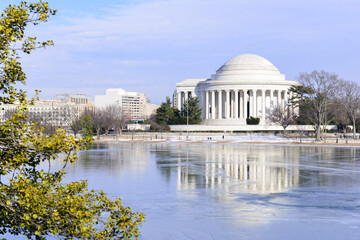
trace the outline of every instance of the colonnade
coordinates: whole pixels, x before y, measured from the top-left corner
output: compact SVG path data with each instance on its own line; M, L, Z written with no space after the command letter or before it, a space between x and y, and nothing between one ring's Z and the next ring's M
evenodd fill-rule
M181 110L184 104L188 99L192 97L196 97L195 92L191 91L178 91L177 94L177 107L180 111Z
M292 92L287 90L261 89L242 89L236 90L227 89L223 90L206 90L201 92L200 101L200 108L202 108L202 119L239 119L243 120L251 116L256 118L260 118L263 120L270 114L275 107L279 107L284 110L285 107L292 96ZM180 111L185 102L191 97L196 96L194 91L177 91L177 107Z
M251 116L261 118L265 120L266 116L276 107L284 108L288 102L288 99L291 98L291 93L287 90L245 89L239 90L211 90L203 91L202 98L203 119L245 119Z

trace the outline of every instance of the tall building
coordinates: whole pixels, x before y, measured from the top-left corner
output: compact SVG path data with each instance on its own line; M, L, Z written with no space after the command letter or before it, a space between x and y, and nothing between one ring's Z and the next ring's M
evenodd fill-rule
M111 105L117 105L121 108L122 114L130 119L137 120L143 120L150 117L155 111L159 106L150 103L150 99L146 97L145 93L131 92L127 92L120 88L115 89L107 89L105 95L95 95L95 105L96 109L105 107Z
M176 90L175 90L172 97L173 97L172 106L176 108L178 107L178 95Z

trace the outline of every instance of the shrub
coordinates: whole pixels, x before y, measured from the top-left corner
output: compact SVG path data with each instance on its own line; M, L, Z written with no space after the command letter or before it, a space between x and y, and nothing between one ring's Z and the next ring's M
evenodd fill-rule
M246 119L246 123L249 125L258 125L260 121L260 118L255 118L251 116L250 117Z

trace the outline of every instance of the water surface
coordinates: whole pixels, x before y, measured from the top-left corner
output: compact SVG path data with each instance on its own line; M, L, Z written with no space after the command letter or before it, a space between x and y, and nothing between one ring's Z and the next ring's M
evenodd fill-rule
M320 146L263 145L228 143L108 143L106 144L95 144L93 149L79 154L79 161L68 168L67 181L87 179L90 188L103 189L112 198L121 197L124 204L137 211L146 213L146 221L141 228L142 239L299 239L360 239L360 149Z

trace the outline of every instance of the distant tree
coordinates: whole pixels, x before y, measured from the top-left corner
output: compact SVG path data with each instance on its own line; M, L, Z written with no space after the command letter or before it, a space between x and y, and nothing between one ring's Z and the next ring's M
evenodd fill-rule
M185 102L181 111L176 108L171 106L171 101L169 97L167 97L165 103L164 101L158 109L156 113L155 118L156 123L160 125L165 124L169 125L178 124L187 124L187 122L190 124L199 124L201 121L201 110L199 107L199 99L196 97L190 98Z
M119 127L117 126L120 124L122 113L121 109L122 110L120 106L115 104L111 104L113 105L109 105L102 109L100 110L103 111L103 117L104 125L103 125L105 132L105 134L108 134L110 130L114 130Z
M121 107L117 105L113 104L115 105L109 105L105 107L101 108L96 108L95 112L91 115L92 119L92 123L96 133L97 137L97 139L99 139L101 134L107 134L111 130L123 129L128 120L125 116Z
M70 127L73 132L75 136L82 130L82 125L81 118L77 118L79 119L75 119L70 122Z
M93 120L90 112L85 112L81 117L79 120L79 124L81 129L80 132L81 133L83 137L92 137L93 135ZM74 132L75 136L77 135Z
M182 124L186 124L186 117L182 116L181 117L181 113L180 110L174 107L172 107L172 115L169 120L168 124L171 125Z
M291 86L289 90L293 92L293 96L290 100L289 98L289 104L293 109L297 109L298 113L295 117L295 123L299 125L313 125L312 116L314 112L314 109L310 101L306 96L307 93L312 91L312 89L308 87L304 87L303 85L297 85L295 86Z
M168 125L164 124L157 124L156 122L152 121L150 123L150 130L153 131L159 131L161 132L166 131L170 131L170 127Z
M201 121L201 110L199 107L199 101L198 97L191 97L184 103L183 108L181 111L181 116L186 119L187 117L189 118L188 120L189 124L199 124Z
M295 118L295 114L292 107L290 105L286 105L283 110L282 108L278 106L273 109L272 114L271 114L269 119L273 122L282 126L283 128L284 135L286 135L286 129L289 125L294 123Z
M73 132L75 136L80 132L82 128L81 123L81 117L86 113L81 114L80 111L79 107L75 106L65 106L60 112L62 113L60 113L63 117L65 122L64 125L69 126Z
M160 125L165 123L168 124L170 120L173 116L173 112L174 113L170 98L168 97L166 97L166 101L162 103L160 107L157 109L155 117L156 121L156 123L160 124Z
M335 104L337 111L337 113L348 118L349 122L352 124L353 128L353 138L357 137L356 136L356 121L359 117L360 111L360 87L357 83L350 81L341 81L340 84L339 90L336 98L335 99Z
M344 107L340 107L342 103L343 102L339 99L341 98L336 98L331 106L330 115L330 117L328 118L332 119L331 123L336 125L338 131L342 131L345 134L347 130L347 126L351 123L347 115L344 111Z
M92 122L94 129L96 133L97 139L100 139L101 132L103 129L105 125L105 112L103 108L97 108L94 113L93 113L91 117L92 117Z
M120 113L119 120L117 122L116 128L121 136L122 134L122 130L125 129L126 125L129 123L130 119L128 115L126 113L123 108L121 108Z
M324 71L314 71L310 73L300 73L297 79L301 85L295 90L302 90L301 94L297 94L297 103L300 109L305 109L308 117L310 121L314 124L315 130L315 135L316 141L320 140L322 133L321 126L327 124L329 120L328 118L331 104L335 96L335 94L340 84L340 80L337 74Z

